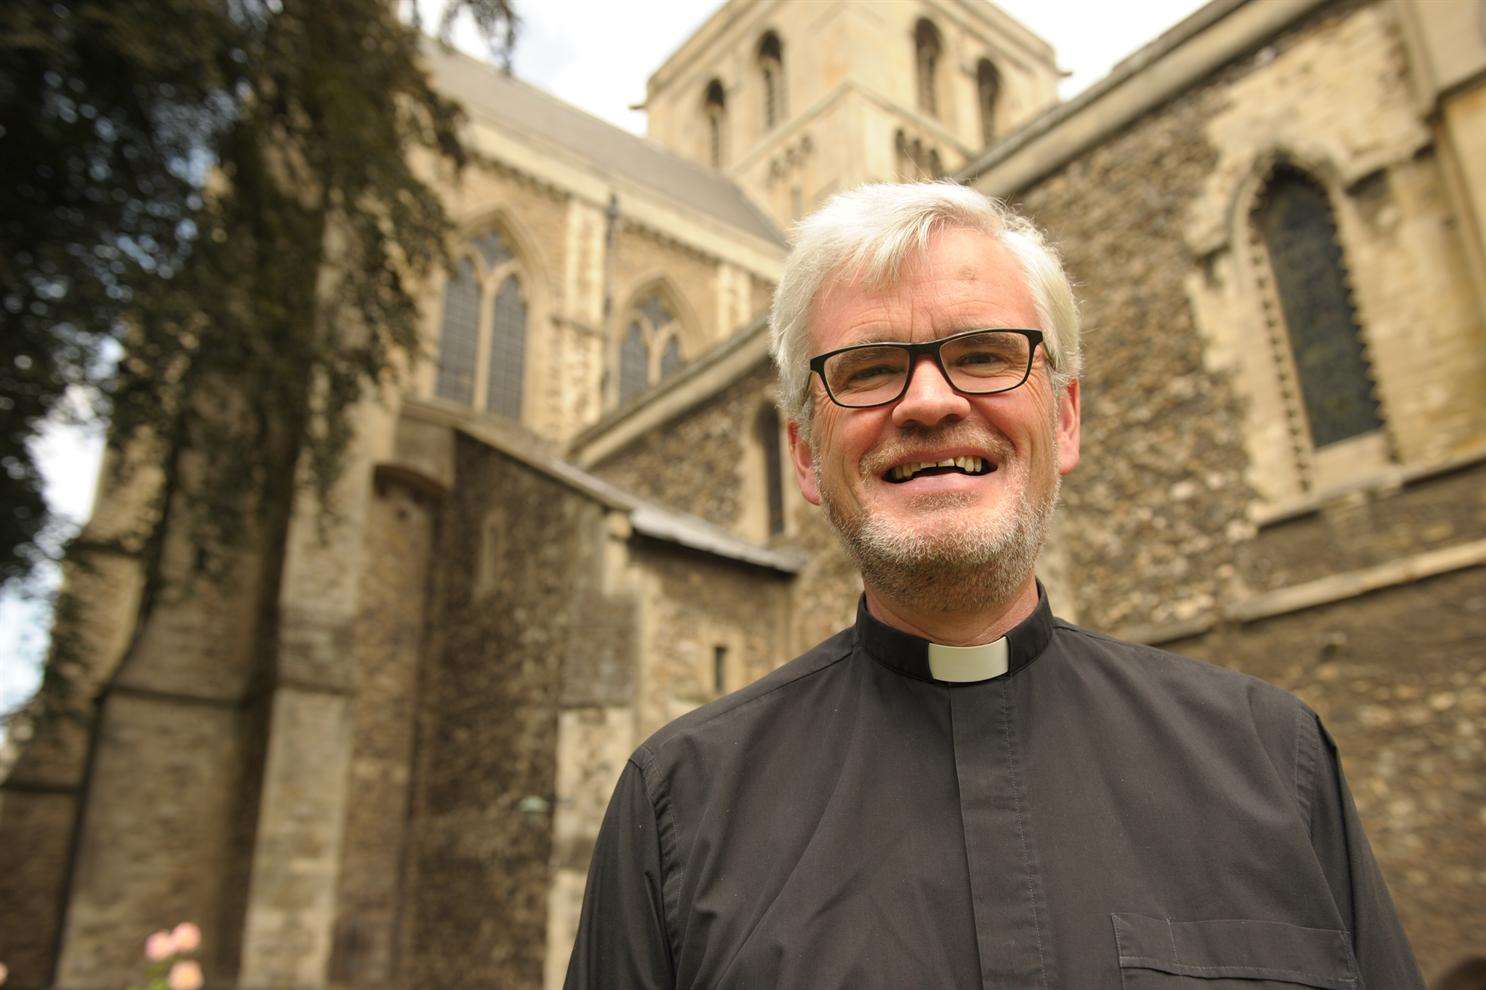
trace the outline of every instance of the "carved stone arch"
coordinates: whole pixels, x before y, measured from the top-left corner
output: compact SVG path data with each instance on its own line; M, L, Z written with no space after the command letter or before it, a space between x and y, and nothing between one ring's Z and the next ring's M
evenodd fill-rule
M478 212L470 220L459 225L458 242L462 249L486 231L494 230L501 234L531 285L530 291L541 291L544 304L555 298L559 288L556 269L550 262L542 245L515 211L503 206L498 206Z
M635 280L633 290L626 295L624 306L616 311L622 314L628 312L651 292L658 292L670 307L680 326L681 342L688 361L694 359L706 345L705 325L696 307L668 273L657 269L647 273Z
M1226 214L1227 231L1235 245L1241 244L1246 236L1248 220L1260 195L1277 168L1286 166L1306 172L1316 177L1331 193L1346 186L1344 173L1336 163L1341 160L1334 150L1319 142L1287 142L1271 144L1252 158L1244 170L1242 179L1233 187L1228 199Z

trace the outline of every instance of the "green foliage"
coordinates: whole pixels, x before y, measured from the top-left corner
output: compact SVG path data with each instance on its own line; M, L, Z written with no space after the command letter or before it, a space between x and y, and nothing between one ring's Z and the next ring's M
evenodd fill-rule
M459 138L461 110L432 89L418 59L422 36L385 0L13 0L0 7L0 552L0 585L26 574L41 556L46 521L39 474L28 444L71 387L88 389L110 420L110 445L117 449L142 436L160 444L166 479L161 515L177 503L189 512L199 547L229 546L266 513L284 511L296 465L304 463L321 494L334 480L349 433L346 413L416 342L418 281L444 259L449 219L413 161L457 171L471 159ZM468 10L488 36L511 42L516 18L507 0L463 0L445 6L446 14Z

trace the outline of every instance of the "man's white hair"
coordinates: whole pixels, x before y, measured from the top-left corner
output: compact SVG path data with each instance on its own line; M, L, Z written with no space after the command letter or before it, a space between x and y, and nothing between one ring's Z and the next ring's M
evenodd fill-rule
M942 229L965 229L983 232L1002 244L1020 264L1034 301L1055 386L1061 389L1078 376L1081 364L1079 316L1072 289L1056 252L1032 223L999 201L951 181L927 183L865 185L833 196L825 206L794 225L794 243L774 296L770 318L771 350L778 372L780 398L786 415L798 423L803 436L809 438L811 411L808 362L810 355L809 324L812 306L827 280L838 279L876 289L891 287L910 258L924 252L932 235Z

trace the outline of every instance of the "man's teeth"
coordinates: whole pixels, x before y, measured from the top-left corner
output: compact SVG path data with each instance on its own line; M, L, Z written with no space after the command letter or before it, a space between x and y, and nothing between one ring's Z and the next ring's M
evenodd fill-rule
M908 480L921 471L932 468L956 468L969 474L980 474L983 468L983 459L975 456L964 456L944 459L932 462L917 462L900 465L890 470L890 479L896 481Z

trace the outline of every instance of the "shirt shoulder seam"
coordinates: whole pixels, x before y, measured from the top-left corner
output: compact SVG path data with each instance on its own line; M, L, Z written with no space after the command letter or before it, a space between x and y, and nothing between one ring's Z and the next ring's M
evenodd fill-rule
M802 672L753 696L739 699L733 704L691 724L688 728L699 728L741 711L781 690L822 672L842 661L852 654L855 645L854 640L839 653L817 666ZM655 760L655 754L648 740L638 748L648 751L651 760ZM671 739L667 738L661 741L660 746L666 745Z

